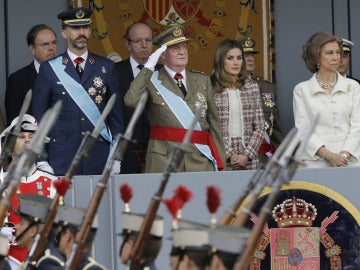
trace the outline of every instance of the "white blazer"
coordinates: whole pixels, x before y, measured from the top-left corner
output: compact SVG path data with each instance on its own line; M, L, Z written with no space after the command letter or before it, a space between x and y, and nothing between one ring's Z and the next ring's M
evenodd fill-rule
M341 76L338 72L338 80L331 93L326 92L316 81L315 74L308 80L297 84L294 89L293 105L295 125L299 130L303 130L308 127L313 120L317 113L319 113L319 122L314 131L308 143L303 157L304 161L317 161L321 163L316 167L322 167L327 166L326 162L315 154L320 147L324 145L329 150L333 152L338 153L343 150L347 151L352 154L350 166L360 166L359 160L360 152L360 85L357 81Z

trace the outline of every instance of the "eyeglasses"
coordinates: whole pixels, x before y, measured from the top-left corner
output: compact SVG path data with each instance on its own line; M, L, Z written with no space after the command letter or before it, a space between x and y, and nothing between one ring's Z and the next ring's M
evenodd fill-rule
M37 46L40 46L42 48L49 48L53 46L57 46L58 41L56 40L55 40L51 42L46 42L38 44L34 44Z
M145 42L146 44L147 45L152 44L152 39L148 38L149 39L135 39L137 40L128 39L128 41L134 43L136 45L144 44L142 43Z

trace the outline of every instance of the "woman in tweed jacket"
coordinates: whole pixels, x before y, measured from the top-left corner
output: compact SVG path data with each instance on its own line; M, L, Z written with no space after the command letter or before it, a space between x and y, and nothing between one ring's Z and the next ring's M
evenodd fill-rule
M245 78L245 61L243 49L239 42L235 40L226 39L220 42L215 52L213 71L211 78L215 95L215 101L217 108L226 152L227 166L227 170L237 170L256 169L258 162L258 150L262 140L265 129L265 123L258 85L251 80Z

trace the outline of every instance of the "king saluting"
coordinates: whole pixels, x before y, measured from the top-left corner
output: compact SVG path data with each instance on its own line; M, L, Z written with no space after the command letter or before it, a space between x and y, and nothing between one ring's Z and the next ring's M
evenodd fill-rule
M114 62L91 53L86 49L91 33L90 25L92 21L90 17L92 13L91 9L81 7L68 10L60 13L58 17L62 22L61 36L67 41L67 50L61 55L42 64L34 89L33 111L36 118L41 119L46 110L59 100L63 101L63 106L57 122L49 135L51 139L47 147L47 158L56 175L64 175L69 167L73 157L81 142L85 132L93 130L110 96L116 92L118 88L117 80L114 70ZM87 158L83 159L79 165L76 174L81 175L94 175L101 174L107 159L110 147L116 134L123 132L123 122L120 102L118 99L100 132L101 139L95 142ZM120 164L116 162L113 173L120 173Z
M217 112L213 96L213 92L209 76L199 72L186 70L186 66L188 62L188 55L187 44L189 40L185 35L185 28L181 25L175 25L160 33L153 43L160 47L152 54L142 70L132 83L124 99L126 105L134 107L145 91L149 91L148 114L151 129L145 165L145 172L163 172L172 146L181 142L193 118L193 114L198 104L202 104L202 109L200 117L191 139L189 148L177 171L210 171L222 169L225 159L225 154ZM153 70L160 56L165 65L158 71Z

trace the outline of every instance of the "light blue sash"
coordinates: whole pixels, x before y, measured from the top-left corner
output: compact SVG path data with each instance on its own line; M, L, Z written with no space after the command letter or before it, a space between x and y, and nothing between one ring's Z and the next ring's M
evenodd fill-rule
M96 124L101 115L96 105L81 84L74 80L70 75L65 72L65 65L62 64L62 57L57 57L57 58L50 60L49 63L52 68L62 84L71 97L94 126L94 128ZM100 131L101 136L111 144L113 143L112 137L110 131L106 127L103 122Z
M184 100L172 92L162 85L161 82L157 79L158 75L158 71L155 71L151 77L151 81L155 87L159 92L166 102L171 110L184 128L189 129L192 121L194 117L193 113ZM206 156L212 163L217 172L217 163L214 157L212 156L211 151L208 145L198 144L194 144L200 152ZM194 129L201 131L201 127L198 121Z

